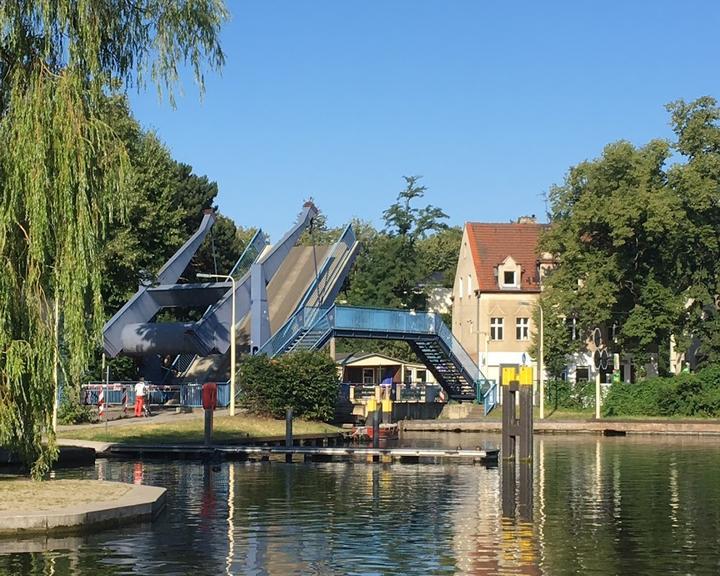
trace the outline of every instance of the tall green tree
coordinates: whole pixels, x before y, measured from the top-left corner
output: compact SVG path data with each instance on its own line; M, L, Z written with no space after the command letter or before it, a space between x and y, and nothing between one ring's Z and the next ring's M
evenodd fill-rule
M567 341L567 329L560 323L548 322L549 340L566 341L570 351L583 349L586 337L595 326L606 327L614 332L617 348L633 353L641 366L650 353L664 352L682 308L682 300L674 291L671 278L676 263L675 250L682 235L682 217L678 200L667 185L663 167L670 157L669 144L663 141L654 141L639 149L625 141L606 146L601 158L572 167L564 185L551 189L551 225L541 241L542 250L558 255L558 265L548 277L542 300L547 314L575 320L580 337L573 342ZM566 334L553 334L552 329L561 330Z
M447 288L453 287L462 238L463 230L459 225L442 229L422 239L418 243L421 264L430 280L440 286Z
M680 205L680 212L674 218L682 217L683 237L676 247L678 257L675 270L677 292L685 295L686 307L676 336L679 346L686 349L694 338L698 342L697 359L701 365L720 362L720 300L717 296L720 292L720 109L715 98L703 97L689 103L680 100L667 105L676 139L673 150L683 159L668 170L668 182Z
M425 308L427 297L423 287L428 271L423 265L418 243L430 233L448 227L442 220L448 216L440 209L431 205L419 208L414 205L424 195L426 188L419 184L419 176L404 177L406 186L399 194L397 200L383 214L386 227L382 234L378 234L358 258L351 278L348 299L351 304L418 309Z
M562 323L549 322L550 338L558 345L549 349L550 355L581 350L592 327L605 326L613 336L616 350L633 354L640 369L651 353L658 353L663 369L672 335L681 349L687 349L694 340L698 343L697 356L700 364L720 361L720 320L718 313L720 286L720 111L714 98L704 97L689 103L680 100L667 106L676 138L674 142L655 140L639 149L624 141L607 146L600 158L572 167L564 184L550 190L552 225L542 239L542 249L557 255L558 265L548 278L542 299L547 319L549 311L564 319L575 318L581 337L571 342ZM556 359L546 358L549 364Z
M127 148L106 119L107 96L131 86L143 86L148 77L170 98L181 65L188 64L201 86L203 66L219 67L223 62L218 31L227 14L221 0L148 0L141 3L124 0L83 1L7 0L0 3L0 144L0 253L3 269L0 279L0 443L16 451L38 477L45 473L57 452L51 426L57 341L62 333L66 372L77 378L83 373L103 319L101 297L102 237L109 221L121 215L130 172Z

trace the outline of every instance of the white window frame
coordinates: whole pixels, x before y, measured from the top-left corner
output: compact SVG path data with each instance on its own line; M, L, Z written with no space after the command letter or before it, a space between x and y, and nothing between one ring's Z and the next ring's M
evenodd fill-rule
M504 317L492 317L490 321L490 341L499 341L503 340L504 334Z
M518 274L517 270L512 269L512 270L503 269L502 274L502 286L504 287L515 288L519 286L518 279ZM513 282L506 282L506 274L513 274Z
M376 384L375 379L375 369L373 368L363 368L362 371L362 377L363 385L372 385ZM370 375L371 381L366 381L366 374L369 373Z
M519 341L529 341L529 317L516 317L516 339Z

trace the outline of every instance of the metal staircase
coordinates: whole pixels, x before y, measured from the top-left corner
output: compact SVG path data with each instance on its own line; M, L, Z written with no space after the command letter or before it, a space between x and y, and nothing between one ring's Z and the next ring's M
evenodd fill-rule
M496 405L496 387L494 382L487 380L438 315L430 313L418 313L409 311L339 306L318 308L305 307L297 311L260 351L273 357L294 351L320 348L332 337L381 339L406 341L430 370L451 399L459 401L483 401L487 413Z
M438 381L442 383L451 398L457 400L476 400L476 384L462 368L457 363L452 361L452 355L441 345L441 341L437 338L425 340L410 341L411 347L425 365L427 365Z

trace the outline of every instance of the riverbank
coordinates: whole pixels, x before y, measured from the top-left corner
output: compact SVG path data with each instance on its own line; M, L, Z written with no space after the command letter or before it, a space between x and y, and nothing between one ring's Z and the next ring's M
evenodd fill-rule
M93 424L66 426L59 426L57 436L68 446L74 440L108 443L135 444L189 444L202 443L204 439L204 415L202 410L187 414L170 412L158 414L149 418L124 418ZM214 416L213 429L213 441L220 444L259 442L274 438L285 437L285 421L255 416L243 413L231 417L226 410L217 410ZM313 422L296 419L293 422L293 431L295 436L310 435L326 435L339 434L342 429L320 422Z
M611 435L642 434L698 435L720 436L720 420L695 419L691 420L665 419L552 419L539 420L536 416L533 423L533 432L540 434L575 433ZM461 420L428 420L404 421L400 423L401 432L491 432L500 433L502 428L502 422L497 419L465 419Z
M0 536L18 536L23 534L76 532L103 527L113 527L132 522L152 520L161 512L165 505L165 488L92 480L51 480L40 482L18 479L5 479L0 482Z

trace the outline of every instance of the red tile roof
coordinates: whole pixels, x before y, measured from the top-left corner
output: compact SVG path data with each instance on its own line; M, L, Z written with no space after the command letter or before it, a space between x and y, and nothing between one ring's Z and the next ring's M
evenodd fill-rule
M498 281L494 271L509 255L522 269L520 290L527 292L539 292L538 271L538 242L541 232L548 225L532 223L466 223L470 248L478 280L478 286L481 292L499 291Z

